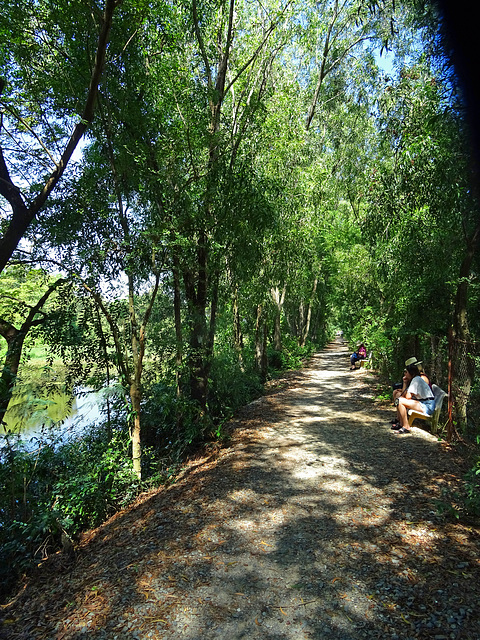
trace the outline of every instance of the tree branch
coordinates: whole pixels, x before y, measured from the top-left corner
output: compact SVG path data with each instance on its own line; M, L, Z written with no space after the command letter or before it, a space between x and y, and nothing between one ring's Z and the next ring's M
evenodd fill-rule
M277 27L280 21L280 18L283 16L293 0L289 0L281 12L279 17L276 21L272 22L265 35L261 43L257 48L252 55L240 69L234 77L228 84L225 90L225 95L229 91L231 87L239 78L258 56L260 52L263 48L273 32Z
M318 98L323 81L327 73L325 70L327 57L330 49L330 41L335 23L338 17L338 4L336 4L334 15L329 25L325 39L323 51L321 67L319 76L312 101L307 118L306 129L308 131L314 116L316 107L318 102Z
M128 385L130 386L132 382L131 377L123 357L123 352L115 323L104 303L100 295L94 290L88 286L85 282L81 281L83 287L94 299L96 301L109 325L114 339L116 353L118 357L118 365Z
M200 52L205 65L207 75L207 79L209 88L213 87L211 71L202 36L200 31L198 18L197 5L196 0L192 0L192 10L194 26L195 33L200 48Z
M28 124L20 114L19 114L7 104L2 101L1 103L5 110L7 111L25 127L37 141L43 149L54 165L58 168L58 164L46 146L41 139L37 134Z
M98 39L95 60L91 75L89 88L83 112L80 121L76 126L54 171L49 176L41 190L27 209L20 195L19 189L12 183L1 148L0 149L0 192L8 201L12 209L12 217L5 233L0 240L0 274L4 268L27 229L44 204L62 176L69 161L80 140L93 119L99 84L102 75L110 32L115 8L121 3L117 0L106 0L102 27Z

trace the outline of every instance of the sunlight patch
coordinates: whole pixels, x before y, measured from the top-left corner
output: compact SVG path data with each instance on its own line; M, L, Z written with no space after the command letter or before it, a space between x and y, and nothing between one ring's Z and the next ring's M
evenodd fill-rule
M322 380L330 378L338 378L339 376L339 371L337 370L330 370L322 369L321 374Z
M309 479L323 474L323 468L319 467L311 465L312 466L308 466L295 470L292 474L293 478L300 479Z
M242 489L236 490L231 491L229 495L229 499L234 501L238 503L249 503L256 498L257 494L256 492L250 489Z

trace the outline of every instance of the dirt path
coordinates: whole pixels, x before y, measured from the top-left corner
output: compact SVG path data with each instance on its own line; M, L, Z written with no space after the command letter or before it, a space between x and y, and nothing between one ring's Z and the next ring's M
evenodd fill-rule
M288 386L247 406L235 422L231 444L214 456L189 464L175 485L143 498L135 507L119 514L84 539L73 566L63 566L60 557L46 563L13 604L5 608L4 636L11 640L148 639L297 640L308 638L339 640L388 639L480 640L479 597L479 529L441 520L433 505L445 486L456 486L462 474L453 457L434 437L417 428L412 436L393 436L387 423L393 411L376 408L370 398L369 373L349 371L347 350L336 343L314 358L308 369L293 376Z

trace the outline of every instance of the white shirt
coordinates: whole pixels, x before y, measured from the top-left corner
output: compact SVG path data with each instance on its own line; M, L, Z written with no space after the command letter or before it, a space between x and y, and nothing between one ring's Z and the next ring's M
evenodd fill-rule
M417 398L421 400L432 399L434 397L430 388L426 382L419 376L415 376L411 381L408 387L408 391Z

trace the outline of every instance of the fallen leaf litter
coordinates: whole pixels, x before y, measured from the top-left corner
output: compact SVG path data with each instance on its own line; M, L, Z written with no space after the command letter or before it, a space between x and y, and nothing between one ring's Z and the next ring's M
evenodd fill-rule
M271 388L271 392L242 410L231 425L232 440L227 448L188 463L175 484L141 497L138 502L83 538L73 565L66 568L56 557L48 560L25 583L22 591L3 610L2 636L11 640L78 640L83 637L113 640L236 638L262 639L401 640L478 640L480 625L478 609L479 577L479 531L476 526L442 520L435 511L434 502L444 487L459 487L464 470L436 438L418 428L408 438L394 437L387 424L392 409L375 406L371 399L371 373L349 371L346 349L335 343L312 359L305 370L291 374Z

